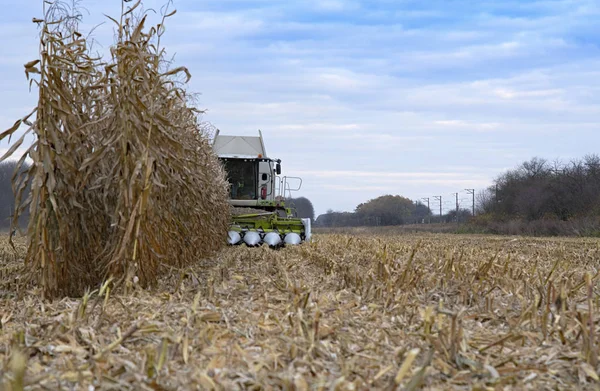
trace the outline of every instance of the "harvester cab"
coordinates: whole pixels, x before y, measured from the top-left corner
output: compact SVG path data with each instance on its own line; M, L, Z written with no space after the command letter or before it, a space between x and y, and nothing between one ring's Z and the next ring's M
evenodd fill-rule
M228 235L228 243L234 245L244 243L249 246L259 246L265 243L274 248L286 245L295 245L311 239L311 219L298 218L294 209L287 206L286 202L294 191L301 190L302 178L281 176L281 160L268 157L260 130L258 136L237 136L221 135L217 129L212 148L223 164L228 177L230 187L229 202L232 207L232 218Z

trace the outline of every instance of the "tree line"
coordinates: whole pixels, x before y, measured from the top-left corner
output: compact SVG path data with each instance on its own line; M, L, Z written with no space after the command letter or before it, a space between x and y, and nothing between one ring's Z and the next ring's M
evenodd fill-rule
M353 212L341 212L330 210L316 218L315 226L328 227L377 226L388 226L428 222L435 223L469 223L474 227L479 227L482 232L516 234L520 233L541 234L571 234L583 231L582 226L589 232L600 232L600 156L593 154L564 163L536 157L522 163L515 168L504 172L494 179L492 186L479 192L477 196L476 218L473 217L470 209L452 210L444 215L433 214L427 206L398 195L385 195L368 201L357 206Z
M338 212L330 210L318 217L315 223L316 226L329 227L377 226L387 226L429 222L438 218L431 215L431 210L425 205L419 202L415 203L411 200L405 197L398 195L384 195L360 204L356 207L354 212Z
M302 218L310 218L314 223L315 217L314 206L310 200L304 197L299 197L297 198L292 198L286 201L286 206L294 209L296 216Z
M553 219L567 221L573 219L594 216L600 216L600 156L590 155L564 163L557 161L550 161L537 157L522 163L517 168L507 171L496 178L493 185L478 195L478 209L480 214L491 216L495 220L518 219L529 221L545 219Z

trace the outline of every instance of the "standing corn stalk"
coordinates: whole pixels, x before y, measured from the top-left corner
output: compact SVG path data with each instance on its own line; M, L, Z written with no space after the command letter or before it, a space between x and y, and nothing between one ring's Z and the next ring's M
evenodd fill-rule
M98 284L110 274L120 281L137 276L143 285L152 284L162 266L185 266L221 247L228 223L227 184L224 173L198 121L198 111L189 105L188 95L176 78L181 72L189 81L190 75L186 68L165 69L164 51L160 46L160 37L164 32L165 15L158 26L145 30L146 16L134 22L132 15L138 4L122 12L120 21L113 19L118 29L118 40L111 48L110 62L90 56L86 40L77 30L72 18L49 19L57 13L58 3L44 11L47 19L41 20L40 59L26 64L26 74L38 73L39 100L37 108L1 135L0 139L10 136L24 123L29 127L2 159L9 157L23 142L26 134L33 133L35 141L20 158L13 182L18 207L13 220L14 227L26 207L30 207L30 220L27 228L28 250L26 261L28 268L47 296L81 294L85 288ZM27 158L34 161L29 170L16 174ZM30 181L32 192L25 197L24 190Z

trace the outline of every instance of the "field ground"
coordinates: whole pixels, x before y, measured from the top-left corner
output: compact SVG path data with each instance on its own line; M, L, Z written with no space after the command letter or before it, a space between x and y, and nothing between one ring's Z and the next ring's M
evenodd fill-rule
M371 389L488 390L598 389L598 340L600 241L591 239L528 239L512 237L468 236L433 234L390 235L358 235L316 234L314 243L278 251L240 247L227 248L217 256L183 272L166 273L159 286L145 291L133 285L130 292L95 291L85 298L45 302L33 290L16 292L21 266L6 249L0 267L0 389L42 389L125 390L226 389L353 390Z

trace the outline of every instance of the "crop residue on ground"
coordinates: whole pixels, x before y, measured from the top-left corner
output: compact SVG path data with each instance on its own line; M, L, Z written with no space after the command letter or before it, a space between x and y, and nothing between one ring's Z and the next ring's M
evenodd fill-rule
M420 234L399 236L365 234L358 236L328 234L315 236L315 242L279 251L241 247L227 248L215 257L181 271L172 268L151 291L134 286L130 291L111 291L109 283L81 298L46 301L32 288L19 283L20 262L5 248L0 266L0 372L2 389L118 389L174 390L179 389L320 389L324 390L399 389L513 390L524 389L595 389L598 385L598 300L597 289L600 248L597 240L575 239L534 239Z

